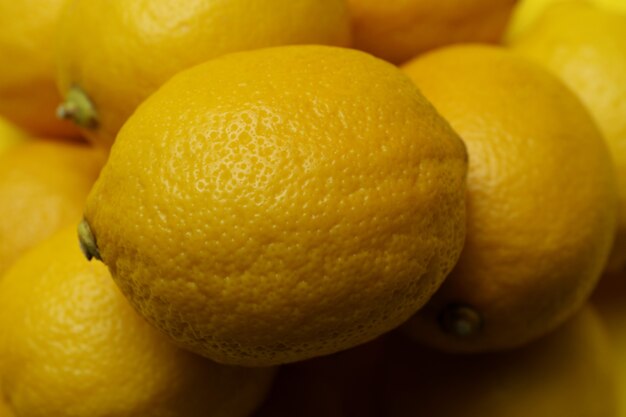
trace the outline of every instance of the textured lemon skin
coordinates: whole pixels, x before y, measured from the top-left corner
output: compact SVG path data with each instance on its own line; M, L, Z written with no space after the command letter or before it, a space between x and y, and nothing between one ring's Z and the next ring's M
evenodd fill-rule
M137 417L246 417L264 399L274 371L269 368L245 368L220 365L176 347L137 314L119 291L105 266L100 263L88 263L79 250L74 225L63 230L19 259L0 281L0 384L7 399L17 415L31 417Z
M98 129L83 129L84 133L96 143L106 148L110 147L122 125L141 102L172 76L182 70L226 53L287 44L324 44L347 46L350 42L349 17L345 0L226 0L211 1L195 0L182 3L177 0L141 0L137 1L115 0L69 0L61 19L57 47L57 62L58 86L64 97L72 86L79 86L92 101L98 114Z
M482 351L509 348L524 344L550 331L563 322L582 306L595 286L607 260L616 229L617 191L611 157L600 132L590 114L575 95L558 79L540 66L501 48L481 45L467 45L447 48L426 55L406 65L404 69L463 139L467 147L470 160L468 175L467 238L458 264L426 307L407 323L406 331L425 343L450 351ZM482 318L482 327L472 335L464 336L445 330L441 320L458 304L472 307ZM464 62L464 70L459 72L459 62Z
M550 334L523 347L509 351L468 355L454 355L430 350L404 340L398 340L388 348L382 389L379 393L384 415L390 417L411 417L425 415L432 417L464 416L471 417L522 417L526 416L549 417L559 416L618 417L617 382L615 376L615 359L609 336L603 322L594 309L586 307Z
M49 237L63 227L74 222L81 216L86 198L103 164L102 156L89 147L77 142L68 142L39 139L30 139L9 149L0 156L0 273L4 272L20 255L37 243Z
M2 61L0 68L0 114L30 133L40 136L59 137L79 136L79 130L69 122L57 119L55 112L61 98L56 87L53 48L57 22L64 0L50 0L43 3L36 0L26 0L18 1L2 0L0 4L0 54Z
M550 69L564 81L581 99L591 112L603 133L612 155L616 169L619 192L619 220L617 236L607 269L612 275L626 269L626 14L620 14L583 4L572 3L555 5L548 9L541 19L512 45L514 50Z
M403 63L426 51L449 44L463 42L498 42L504 31L516 0L409 0L348 0L352 17L354 47L371 53L396 64Z
M142 104L120 132L109 160L87 201L85 215L93 231L102 256L122 290L145 317L185 347L220 362L253 365L283 363L338 351L364 342L400 324L427 301L456 261L464 237L465 147L458 137L397 67L358 51L324 46L290 46L233 54L180 73Z

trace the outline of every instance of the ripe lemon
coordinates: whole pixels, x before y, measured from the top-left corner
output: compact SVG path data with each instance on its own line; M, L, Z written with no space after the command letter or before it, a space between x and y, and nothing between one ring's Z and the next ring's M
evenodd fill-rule
M219 362L252 365L284 363L336 352L367 341L399 325L424 304L455 263L464 239L465 148L459 138L415 87L395 66L356 50L323 46L290 46L231 54L180 73L143 103L120 132L107 164L88 198L81 235L87 252L103 260L124 292L139 311L181 345Z
M4 119L0 117L0 156L9 149L26 138L26 134L21 131L11 123Z
M0 54L2 61L0 68L0 114L26 130L36 135L60 137L78 136L78 129L69 122L58 119L55 114L60 98L56 87L53 48L56 26L64 0L51 0L43 2L35 0L22 0L18 1L2 0L0 4Z
M614 359L606 330L595 311L588 306L554 332L521 348L504 352L470 355L454 355L428 350L403 340L397 341L387 349L387 363L381 391L383 415L387 417L413 417L418 416L441 417L459 416L468 417L573 417L618 417Z
M616 12L626 13L626 1L622 0L521 0L515 7L505 34L505 40L508 42L513 42L536 23L537 19L541 17L543 13L553 5L559 3L572 2L591 5Z
M87 195L97 176L102 163L101 156L88 147L78 143L33 139L20 144L8 150L0 156L0 275L23 252L38 242L48 237L62 227L80 218Z
M410 1L404 0L348 0L352 16L353 42L355 47L371 53L394 63L402 63L428 50L452 43L467 42L498 42L505 28L516 0L414 0Z
M620 201L618 231L612 254L607 268L609 272L615 273L626 268L626 14L613 13L586 5L573 3L556 5L546 11L542 19L512 46L516 51L544 65L558 75L578 95L591 111L605 136L616 167Z
M349 17L345 0L246 0L181 2L177 0L69 0L61 19L57 55L59 88L66 100L59 112L82 126L86 135L105 148L110 146L121 126L141 102L177 72L215 57L231 52L288 44L325 44L347 46L350 41Z
M467 145L470 162L468 174L467 239L458 264L429 303L407 326L407 331L426 343L451 351L478 351L502 349L522 345L552 330L581 307L593 289L605 265L615 233L617 201L616 185L609 152L592 117L573 92L545 69L502 48L480 45L466 45L446 48L426 55L406 65L404 69L463 139Z
M6 397L17 415L32 417L138 417L245 417L260 404L267 392L273 373L272 368L245 368L220 365L174 346L139 316L122 296L104 265L86 262L79 249L74 226L64 229L20 258L0 281L0 381Z

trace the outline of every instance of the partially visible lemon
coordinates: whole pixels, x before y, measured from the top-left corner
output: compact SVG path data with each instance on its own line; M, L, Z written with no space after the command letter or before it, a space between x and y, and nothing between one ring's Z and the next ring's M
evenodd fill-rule
M402 63L426 51L449 44L464 42L499 42L504 31L516 0L385 0L349 0L353 27L354 47L368 52L397 64Z
M33 139L14 146L0 155L0 274L6 270L14 260L31 247L50 236L64 226L76 221L82 213L87 195L97 176L102 165L102 156L83 143Z
M386 370L382 380L382 415L389 417L414 417L418 416L439 417L461 416L466 417L618 417L618 403L613 354L606 330L595 311L587 306L554 332L521 348L505 352L470 355L453 355L429 350L404 340L396 340L386 351Z
M95 143L105 148L110 147L122 125L141 102L177 72L226 53L287 44L325 44L347 46L350 42L349 17L345 0L232 0L226 1L132 0L69 0L61 19L57 52L58 85L66 101L59 113L74 120Z
M82 238L91 255L102 259L128 298L145 317L181 345L219 362L249 365L264 365L291 362L340 351L370 340L401 324L427 301L456 262L464 240L466 152L463 142L405 75L393 65L356 50L324 46L287 46L231 54L179 73L141 105L121 130L107 163L87 200Z
M554 4L561 3L571 2L590 5L615 12L626 13L626 1L622 0L523 0L518 2L514 9L511 19L505 34L505 42L513 42L536 24L537 20L541 18L542 14Z
M459 134L468 148L469 160L467 203L467 237L459 262L426 306L407 323L406 330L423 342L446 350L470 352L496 350L520 346L547 333L572 316L585 302L594 288L606 264L616 230L617 194L614 171L609 151L599 130L591 115L572 91L546 69L504 48L481 45L465 45L445 48L425 55L404 66L404 70Z
M30 133L40 136L66 137L79 135L78 129L69 122L56 118L56 109L61 98L56 87L53 48L56 31L56 26L64 0L48 0L44 2L37 0L1 0L0 5L0 55L2 62L0 66L0 114Z
M515 51L539 63L555 73L581 98L593 115L603 133L611 152L616 169L619 191L619 219L617 236L607 270L613 274L626 269L626 14L614 13L584 4L570 3L556 4L548 9L532 28L511 45Z
M103 264L87 262L79 250L74 227L70 227L25 254L0 280L0 385L8 402L19 417L246 417L262 402L270 385L274 369L231 367L220 365L175 347L137 315L117 288Z

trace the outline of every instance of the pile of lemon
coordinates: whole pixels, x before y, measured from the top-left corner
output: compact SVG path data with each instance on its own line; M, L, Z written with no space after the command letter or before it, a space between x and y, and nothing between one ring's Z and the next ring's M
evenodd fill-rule
M169 0L0 0L0 403L2 417L626 417L626 0L225 0L180 2Z

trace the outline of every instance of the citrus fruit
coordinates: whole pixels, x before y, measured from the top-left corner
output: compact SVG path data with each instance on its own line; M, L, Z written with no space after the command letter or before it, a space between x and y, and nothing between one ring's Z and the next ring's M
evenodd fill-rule
M622 0L521 0L515 7L505 34L505 40L508 42L514 42L516 38L523 36L524 32L531 28L547 9L553 5L559 3L572 2L592 5L600 8L617 12L626 13L626 1Z
M606 139L616 167L619 192L619 212L618 231L612 254L607 269L614 274L626 267L626 14L618 14L581 4L567 4L555 5L549 9L531 30L513 44L515 51L547 67L560 77L585 103L595 118Z
M109 148L121 126L141 102L172 76L179 71L226 53L286 44L328 44L346 46L350 41L349 17L345 0L245 0L180 2L176 0L69 0L61 19L59 40L57 49L58 85L65 98L61 113L81 126L86 135L104 148Z
M349 417L353 416L364 417L376 417L376 401L378 397L378 373L382 359L385 337L380 337L371 342L337 353L281 366L269 395L265 402L253 417Z
M0 68L0 114L34 135L61 137L78 136L78 129L69 122L58 119L55 114L60 98L56 87L53 49L56 26L61 8L65 0L51 0L44 3L36 0L24 0L20 1L2 0L0 4L0 54L2 61Z
M510 348L524 344L552 330L582 306L595 286L604 267L612 244L616 223L617 193L610 155L601 134L589 113L573 92L545 69L511 52L495 46L465 45L446 48L426 55L406 65L404 69L463 139L469 154L467 205L467 238L459 262L427 306L408 323L406 330L420 341L451 351L480 351Z
M246 417L264 399L273 375L272 368L245 368L220 365L176 347L150 326L136 313L121 294L103 264L86 262L77 245L75 226L63 230L21 257L0 280L0 379L7 401L19 416L92 417L207 417Z
M8 150L0 156L0 275L22 253L36 243L48 237L66 224L76 222L76 218L80 218L87 195L97 176L102 163L101 156L85 145L76 142L48 141L41 139L32 139L24 142Z
M0 156L9 149L26 138L26 134L22 132L16 127L11 123L4 119L0 117Z
M552 333L523 347L509 351L468 355L454 355L429 350L401 339L388 347L385 373L381 390L383 415L387 417L413 417L418 416L441 417L457 416L472 417L553 417L558 416L617 417L617 399L613 357L606 330L595 311L588 306Z
M107 163L88 198L81 236L87 253L103 260L128 298L147 319L172 337L177 343L219 362L249 365L265 365L290 362L339 351L367 341L399 325L424 304L455 263L462 246L465 227L464 206L466 155L463 142L397 67L359 51L326 46L288 46L231 54L179 73L142 104L121 130Z
M348 0L352 18L354 47L371 53L394 63L402 63L425 51L449 44L463 42L498 42L505 28L516 0L446 0L442 1L428 0Z

